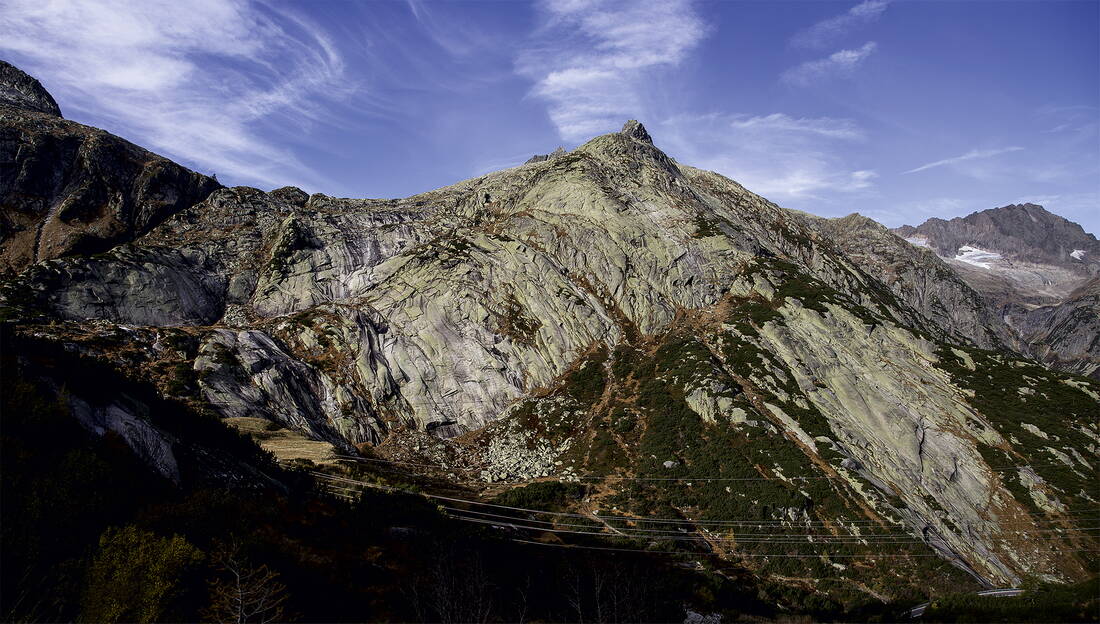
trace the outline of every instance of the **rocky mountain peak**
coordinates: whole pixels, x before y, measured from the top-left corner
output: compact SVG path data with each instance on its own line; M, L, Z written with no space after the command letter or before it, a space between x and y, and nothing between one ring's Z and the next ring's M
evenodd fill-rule
M1026 203L1009 205L973 213L967 216L947 220L932 218L917 226L903 226L894 230L898 235L933 249L941 256L954 257L965 246L996 253L1013 260L1054 264L1088 264L1086 257L1100 258L1100 245L1095 236L1084 231L1081 226L1049 211L1037 204Z
M563 146L559 146L554 151L549 154L537 154L528 159L524 164L529 164L537 162L542 162L564 155L566 152Z
M620 132L622 134L632 138L652 145L653 141L643 124L636 120L633 119L626 122Z
M37 79L30 76L18 68L5 61L0 60L0 105L5 105L61 117L60 109L54 99Z
M916 227L904 226L893 231L916 246L930 249L943 260L1001 316L1014 337L1016 348L1052 365L1086 375L1100 375L1100 343L1096 342L1096 319L1100 317L1100 300L1087 287L1100 273L1100 242L1078 224L1050 212L1038 204L1024 203L1003 206L948 220L933 218Z

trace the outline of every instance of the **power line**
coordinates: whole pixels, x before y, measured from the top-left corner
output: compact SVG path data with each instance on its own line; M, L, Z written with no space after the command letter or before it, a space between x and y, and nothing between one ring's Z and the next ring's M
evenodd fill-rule
M736 552L732 553L681 551L666 551L609 547L602 547L546 543L537 541L516 539L512 538L510 541L535 545L575 549L604 551L635 552L651 554L658 554L704 556L723 556L766 558L823 558L827 559L840 558L865 558L869 559L886 558L942 558L941 555L935 554L806 554L790 554L786 553L772 554L754 554ZM1059 550L1058 553L1100 553L1100 550L1085 549L1081 550Z
M418 493L391 486L384 486L332 475L315 471L309 471L313 475L323 479L363 486L420 495L427 498L523 512L527 513L565 517L583 518L587 519L592 517L587 515L567 512L556 512L525 508L424 493ZM620 519L626 521L707 525L758 525L770 522L786 522L773 520L694 520L670 518L651 518L632 516L598 516L604 520L613 520ZM833 524L844 525L850 525L858 523L865 523L879 525L883 524L870 520L862 520L849 522L839 521ZM1055 523L1059 520L1047 520L1028 523L1019 520L1019 524ZM806 521L810 523L825 523L828 521Z
M744 534L740 537L718 535L708 532L704 534L654 535L654 531L638 531L627 533L609 533L601 531L581 531L528 525L522 522L511 522L473 518L447 513L452 519L503 528L565 534L590 535L605 538L619 538L708 543L749 544L784 544L790 546L821 546L825 545L870 546L896 545L901 546L929 545L929 541L920 539L905 539L912 536L903 534L858 536L854 535L845 536L812 534ZM770 554L765 555L733 553L737 556L768 557L865 557L869 558L884 557L923 557L940 555L897 554L818 554L812 555ZM1031 542L1063 542L1073 536L1030 538ZM1071 532L1084 533L1100 530L1100 527L1066 529ZM1027 532L1015 531L1012 535L1058 532L1037 530ZM1061 550L1057 552L1100 552L1088 550ZM597 528L592 525L558 525L563 526L582 526L586 528ZM685 554L720 554L716 553L696 553L684 551ZM649 553L654 551L635 549L626 549ZM620 549L595 548L601 550L624 550ZM510 520L521 520L516 518L500 516ZM467 514L467 510L456 510ZM1091 534L1083 537L1095 537Z
M614 479L628 481L722 482L782 481L833 480L848 480L843 476L806 476L742 477L640 477L610 473L600 475L572 475L566 478L554 477L549 479L557 481ZM470 471L475 469L448 467L440 465L398 461L373 458L363 458L344 455L333 455L339 459L353 461L412 466L444 470ZM1059 466L1074 469L1063 462L1055 462L1046 464L1026 464L1009 468L990 468L990 472L1010 472L1025 468ZM521 481L486 481L484 485L507 485L532 483L547 477L537 477L533 479ZM417 476L426 476L413 473L405 473ZM471 481L467 483L483 483L479 481Z
M613 534L601 531L584 531L532 526L528 526L522 523L510 523L493 520L463 517L449 514L452 518L463 521L497 527L508 527L520 530L530 530L543 532L611 537L642 538L652 540L695 541L709 541L735 543L770 543L812 546L824 544L840 544L853 545L892 544L905 545L928 544L928 540L918 539L906 535L880 536L875 539L852 536L835 536L831 537L795 534L791 535L774 534L774 536L754 534L727 537L713 534L655 535L645 532ZM1028 541L1065 541L1062 537L1032 538ZM1098 530L1100 527L1092 527L1085 530Z
M555 521L531 519L451 507L441 507L446 511L521 522L543 524L554 526L589 527L593 524L565 523ZM1038 529L1023 531L1010 531L1009 534L1059 533L1066 532L1084 532L1100 529L1100 527L1090 527L1086 528L1072 527L1072 528ZM852 537L859 538L895 535L911 535L912 531L902 530L860 534L848 533ZM654 533L683 534L682 530L649 528L643 530ZM599 520L606 522L628 519L611 516L598 516ZM835 533L802 533L796 535L809 536L835 536ZM825 526L811 527L790 526L792 530L802 528L810 529L815 528L820 529L829 528ZM778 535L783 536L796 534L788 533L774 534L744 533L748 535ZM755 527L762 529L784 528L776 525L767 525ZM850 528L841 522L831 524L840 528ZM1100 521L1099 516L1098 518L1077 519L1083 521ZM684 524L691 524L691 521L685 521ZM617 529L629 527L613 527ZM999 522L997 526L1004 526Z

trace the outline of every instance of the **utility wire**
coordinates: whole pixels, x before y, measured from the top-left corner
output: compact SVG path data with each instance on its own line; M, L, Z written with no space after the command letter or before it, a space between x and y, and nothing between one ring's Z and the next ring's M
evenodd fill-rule
M558 526L589 527L593 524L571 523L565 523L554 521L532 519L451 507L440 507L445 511L449 512L475 515L483 517L517 521L527 523L534 523ZM1037 529L1022 531L1011 531L1007 534L1060 533L1067 532L1082 532L1096 530L1100 527L1092 527L1084 528L1075 527L1071 528ZM913 532L909 530L874 532L857 534L849 533L852 537L860 538L890 535L909 535ZM662 529L651 528L643 530L653 533L681 534L685 531L677 529ZM800 533L804 536L835 536L835 533ZM608 522L621 519L613 516L598 516L601 521ZM766 525L754 528L765 529L788 528L784 526ZM790 529L811 528L823 529L828 527L824 526L812 527L796 526L789 526ZM773 534L749 533L745 532L749 535L792 535L791 533ZM831 525L844 529L850 528L843 523L838 522ZM1100 518L1083 518L1079 521L1100 521ZM690 520L684 524L693 524ZM614 527L618 528L631 528L629 527ZM738 527L739 531L745 530ZM998 525L1003 526L1003 522Z
M780 535L763 539L757 539L765 536L760 535L736 536L728 537L714 534L652 535L644 532L615 534L602 531L586 531L541 527L483 519L465 517L450 515L453 519L479 524L543 532L611 537L642 538L652 540L695 541L709 541L725 543L770 543L812 546L824 544L841 544L870 546L874 544L892 544L905 545L928 544L928 540L916 539L911 536L898 535L880 539L868 539L851 536L835 536L831 539L826 537L807 535ZM1028 541L1065 541L1062 537L1033 538ZM1100 527L1093 527L1087 530L1098 530Z
M766 481L846 480L845 476L803 476L749 477L639 477L610 473L600 475L577 475L564 479L560 477L550 478L556 481L615 479L625 481L636 481L717 482ZM370 458L363 458L344 455L333 455L339 459L351 461L413 466L443 470L470 470L456 467L449 468L439 465ZM1060 466L1075 469L1061 462L1045 464L1029 464L1008 468L991 468L990 472L1009 472L1025 468ZM543 477L536 477L535 479L520 481L502 481L484 482L485 485L506 485L531 483ZM484 483L479 481L471 481L470 483Z
M766 558L822 558L826 559L841 558L864 558L868 559L887 558L944 558L937 554L805 554L755 554L735 552L731 553L682 551L661 551L638 549L557 544L529 540L511 539L510 541L535 545L564 548L602 551L635 552L651 554L685 555L698 556L723 556ZM1058 550L1058 554L1067 553L1100 553L1100 550L1087 549L1075 550Z
M314 476L331 481L420 495L432 499L476 505L542 515L550 515L562 517L592 518L588 515L566 512L557 512L518 507L432 494L414 492L391 486L384 486L314 471L310 471ZM651 518L632 516L598 516L605 520L621 520L643 522L709 525L757 525L772 522L786 522L770 520L728 520L696 521L684 519L668 518ZM850 525L856 522L878 524L882 524L869 520L848 522L836 521L836 525ZM1042 522L1055 523L1059 520L1046 520ZM807 521L824 523L826 521Z

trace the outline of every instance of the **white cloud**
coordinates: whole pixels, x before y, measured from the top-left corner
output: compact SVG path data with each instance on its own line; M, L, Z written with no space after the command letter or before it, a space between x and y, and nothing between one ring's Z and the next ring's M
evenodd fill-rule
M807 87L834 78L850 77L863 61L875 51L877 47L876 42L868 42L859 48L840 50L827 57L803 63L786 71L781 75L780 80L789 85L801 87Z
M856 29L876 21L882 14L888 6L888 2L884 0L866 0L842 14L819 22L795 35L791 40L791 44L797 47L819 49L827 46Z
M864 131L850 120L826 118L793 118L781 112L764 116L724 115L678 116L655 125L664 147L681 162L722 173L755 192L779 202L812 199L823 199L824 195L859 192L871 189L878 174L871 169L848 167L838 152L838 143L863 140Z
M527 49L521 52L516 64L518 73L536 82L530 94L548 102L550 117L563 140L578 141L617 128L628 118L645 116L646 85L653 72L678 64L705 37L706 29L689 0L653 0L638 2L615 0L568 0L542 3L541 11L542 22Z
M730 123L736 129L747 130L801 132L832 138L855 140L864 138L863 130L850 120L823 118L794 118L782 113L775 113L765 116L749 117L745 115L734 115Z
M297 16L244 0L197 0L186 2L135 0L100 2L11 0L0 14L0 49L8 52L51 90L67 117L94 118L111 130L145 146L209 172L213 171L245 182L268 185L317 183L321 178L310 172L289 150L264 138L257 127L266 123L290 133L319 118L318 102L342 92L343 60L333 44L317 27Z
M972 150L962 155L928 163L904 172L906 174L915 173L937 167L948 165L952 165L978 159L986 159L1006 153L1024 150L1023 147L1015 146L1005 148L984 150Z

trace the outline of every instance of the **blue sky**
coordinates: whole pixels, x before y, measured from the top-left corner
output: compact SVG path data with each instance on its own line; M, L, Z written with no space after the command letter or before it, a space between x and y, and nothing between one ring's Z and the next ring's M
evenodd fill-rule
M33 0L0 0L0 55L38 77L54 95L66 117L113 132L226 182L269 188L292 184L313 192L360 197L401 197L516 164L561 145L569 149L632 118L643 120L659 147L681 162L719 171L784 206L832 217L859 212L892 226L960 215L1008 203L1033 201L1100 233L1100 1L1012 1L664 1L570 0L535 2L344 1L287 3L228 0L78 2Z

